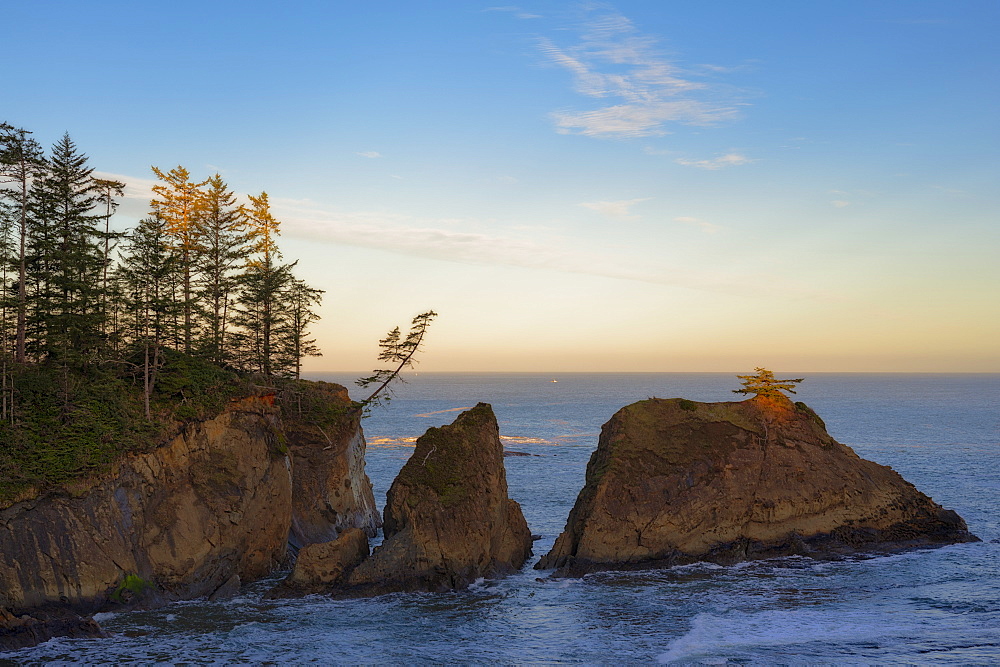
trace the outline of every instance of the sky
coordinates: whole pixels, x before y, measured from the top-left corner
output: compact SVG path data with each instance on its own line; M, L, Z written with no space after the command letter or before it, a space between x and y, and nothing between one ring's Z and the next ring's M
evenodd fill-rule
M306 371L354 371L374 368L379 338L429 308L438 313L420 357L420 371L746 371L758 366L793 372L1000 372L1000 4L994 0L912 0L527 2L516 5L463 2L71 2L50 0L6 6L0 119L30 130L46 146L68 132L96 170L130 184L115 224L124 230L148 212L151 167L185 166L198 179L218 173L239 193L267 192L282 226L281 250L303 279L326 292L314 333L324 356L307 360Z

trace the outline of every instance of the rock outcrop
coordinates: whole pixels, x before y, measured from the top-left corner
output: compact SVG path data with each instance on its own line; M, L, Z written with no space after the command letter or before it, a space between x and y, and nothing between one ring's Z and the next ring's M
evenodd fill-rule
M361 426L361 411L354 409L346 389L340 385L323 382L310 382L307 391L289 397L284 413L284 429L293 463L292 524L288 542L296 549L315 543L334 541L342 531L348 528L360 528L373 537L382 523L375 503L371 483L364 470L366 445Z
M281 584L268 592L267 597L276 598L297 597L308 594L328 592L343 583L347 574L370 555L368 536L364 531L358 528L346 528L335 541L307 545L299 551L293 570Z
M41 618L25 615L17 617L0 607L0 650L15 650L32 646L55 637L88 638L106 637L108 636L92 618L83 619L73 614L64 614L53 617L43 614Z
M531 536L519 505L508 497L503 455L496 419L489 404L479 403L476 407L461 414L453 424L430 429L417 440L415 450L391 486L384 515L384 543L351 572L339 593L346 596L375 595L397 591L439 591L465 588L479 578L502 575L520 568L531 552Z
M878 551L976 540L957 513L941 508L893 470L861 458L827 434L822 420L804 404L759 396L742 402L698 403L681 399L648 399L623 408L604 425L597 448L588 464L585 484L555 545L536 567L540 569L559 568L557 574L577 575L594 570L665 566L702 560L729 563L743 560L793 554L826 557L860 551Z
M106 609L156 605L173 600L206 597L217 599L234 596L241 584L264 577L285 561L290 539L297 547L326 541L355 525L373 534L380 522L364 466L364 440L357 413L345 409L351 404L343 387L322 383L300 383L295 405L285 396L281 411L270 394L235 400L217 417L184 425L176 436L150 452L127 455L109 472L0 509L0 606L13 614L8 634L14 643L53 632L72 633L91 624L75 615Z
M16 611L57 603L91 611L104 605L128 575L152 582L157 595L167 600L210 595L234 575L250 581L269 573L284 557L291 513L291 483L287 459L281 452L278 437L280 422L271 396L240 399L214 419L191 424L169 442L151 452L127 457L110 474L69 487L64 493L24 501L0 511L0 605Z

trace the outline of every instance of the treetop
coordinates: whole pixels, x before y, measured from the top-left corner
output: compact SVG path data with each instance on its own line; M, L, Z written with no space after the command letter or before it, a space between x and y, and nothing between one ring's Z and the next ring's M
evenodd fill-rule
M758 396L772 397L782 397L784 392L795 394L795 385L802 382L805 378L789 379L776 379L773 372L757 366L753 375L736 375L742 382L742 388L733 390L734 393L747 394L754 394Z

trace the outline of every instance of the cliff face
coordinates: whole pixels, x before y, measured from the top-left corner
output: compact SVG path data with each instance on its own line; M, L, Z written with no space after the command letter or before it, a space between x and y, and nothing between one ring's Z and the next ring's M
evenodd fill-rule
M530 554L531 536L519 505L508 497L502 449L496 419L489 404L482 403L461 414L452 425L431 429L417 440L415 451L395 479L387 495L383 544L348 575L343 591L349 595L373 595L397 591L433 591L465 588L478 578L506 574L521 567Z
M0 606L18 610L48 605L72 606L83 610L100 608L113 598L125 601L140 591L120 587L129 575L154 585L138 587L166 600L210 595L235 576L247 581L266 575L284 556L291 515L291 482L287 458L280 451L280 423L272 397L254 397L235 402L217 418L190 425L168 443L152 452L126 457L111 474L68 488L66 493L22 502L0 511Z
M743 402L701 403L679 399L650 399L623 408L604 425L598 447L587 466L586 483L555 546L536 566L577 574L595 569L665 565L702 560L724 562L797 553L815 556L976 540L958 515L939 506L889 468L865 460L827 434L821 420L806 406L786 400L757 397Z
M46 635L82 633L92 626L74 615L123 606L150 606L172 600L233 595L242 583L265 577L284 561L289 540L298 546L327 541L345 529L358 527L372 534L380 522L364 466L364 439L358 415L345 409L351 404L344 387L323 383L297 383L277 408L274 395L235 400L216 418L190 423L175 437L151 452L126 456L109 473L75 483L56 492L0 508L0 645L14 646Z
M334 540L347 528L360 528L372 537L382 524L374 499L371 483L364 470L366 445L360 422L362 413L350 410L352 403L345 388L336 384L313 381L305 394L291 397L285 406L284 429L293 463L292 522L289 542L297 549L306 545Z

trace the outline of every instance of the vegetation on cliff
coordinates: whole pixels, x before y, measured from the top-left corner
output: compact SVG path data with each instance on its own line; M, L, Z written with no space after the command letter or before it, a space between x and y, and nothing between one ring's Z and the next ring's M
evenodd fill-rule
M320 354L309 334L322 293L294 276L295 262L285 263L277 244L281 224L272 214L266 192L241 203L218 174L200 182L182 167L153 171L157 179L147 217L127 232L113 231L111 221L126 185L98 177L67 133L47 154L26 130L0 122L0 504L30 489L41 489L102 470L120 454L154 447L176 431L178 423L219 413L231 397L252 393L254 384L290 391L304 357Z
M418 314L408 335L401 337L398 327L380 342L380 359L393 365L359 381L360 386L377 385L368 398L352 406L332 405L292 382L299 378L303 358L321 354L309 332L323 293L294 276L295 262L286 263L278 246L280 223L273 215L266 191L241 203L219 174L200 181L181 165L169 170L152 167L156 179L148 216L127 232L112 231L111 220L126 189L125 183L98 178L67 133L48 153L23 129L0 122L0 502L28 487L55 484L103 468L118 454L157 444L176 422L218 412L229 397L248 392L251 384L265 385L294 402L297 418L305 411L365 411L390 399L390 386L413 361L435 312ZM315 415L300 423L325 424L331 415Z

